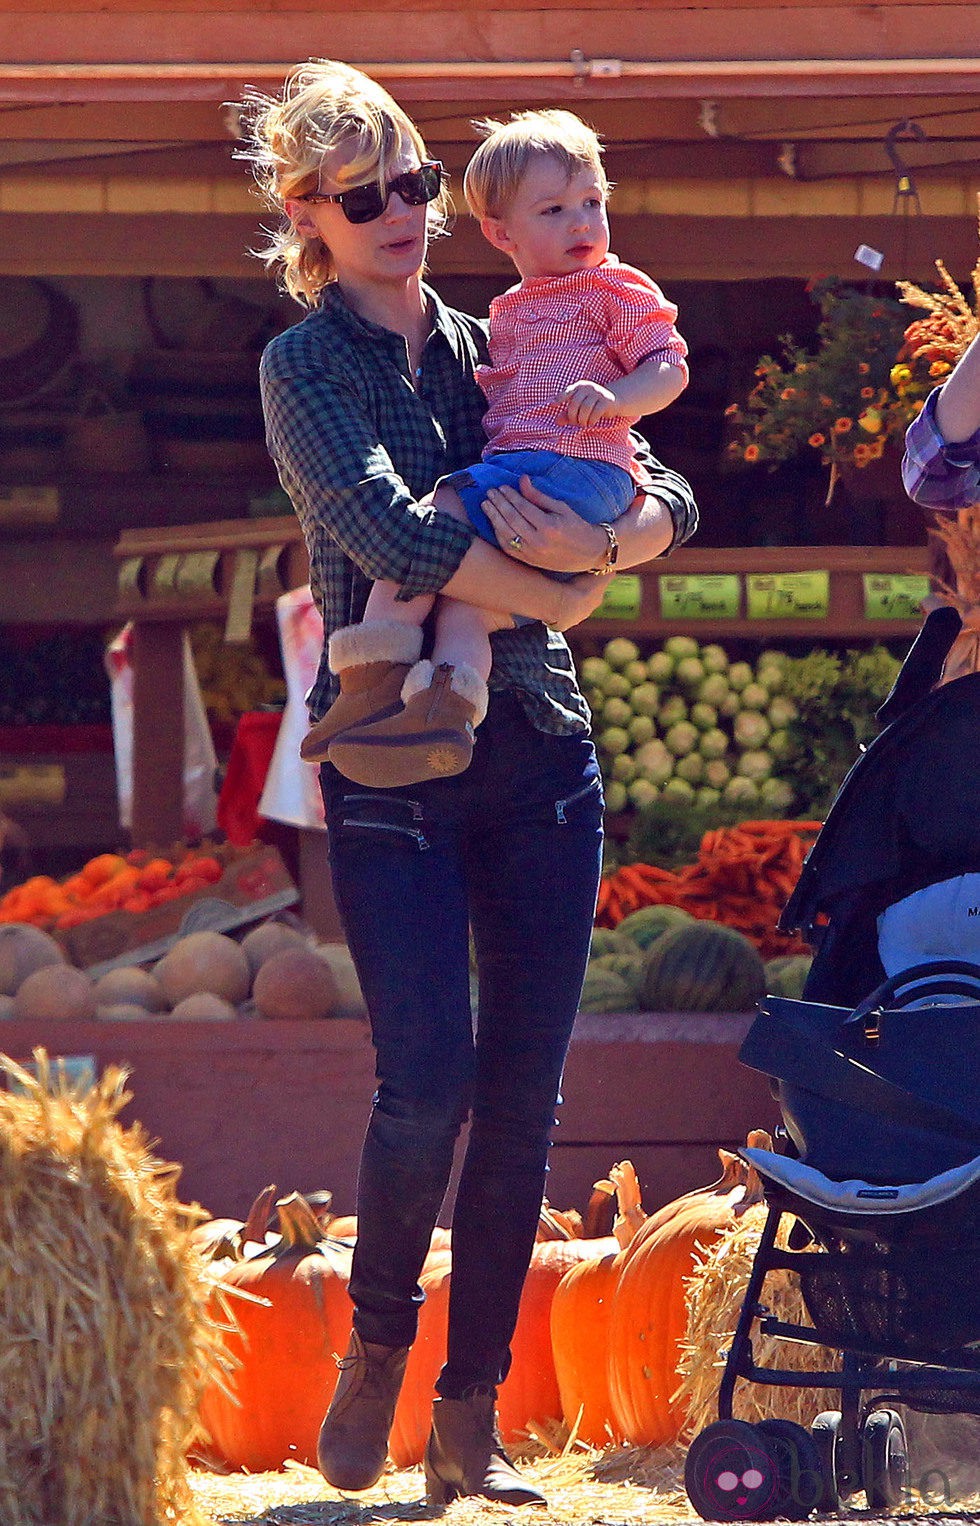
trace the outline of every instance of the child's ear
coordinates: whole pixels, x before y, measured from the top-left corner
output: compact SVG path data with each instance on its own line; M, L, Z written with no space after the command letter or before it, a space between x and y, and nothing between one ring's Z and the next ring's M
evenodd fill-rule
M505 222L499 218L487 216L481 219L480 225L482 234L491 245L505 254L512 254L514 246L513 241L509 236Z
M298 200L287 199L284 204L284 210L295 232L301 236L317 238L320 236L312 212L307 204Z

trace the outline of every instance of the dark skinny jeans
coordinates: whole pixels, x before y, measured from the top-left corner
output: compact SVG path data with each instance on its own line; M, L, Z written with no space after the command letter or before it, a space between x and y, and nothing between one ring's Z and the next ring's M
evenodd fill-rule
M412 1344L422 1297L418 1278L448 1185L457 1135L467 1116L471 1125L453 1212L448 1357L437 1386L444 1398L495 1387L507 1374L512 1336L541 1206L561 1075L587 962L601 862L602 790L592 742L583 736L557 737L533 729L514 695L494 693L466 773L393 791L352 785L327 764L321 771L336 897L370 1014L378 1083L361 1156L357 1195L358 1233L350 1287L358 1332L365 1341L395 1346ZM475 1024L471 1015L468 932L471 925L479 972L479 1010Z

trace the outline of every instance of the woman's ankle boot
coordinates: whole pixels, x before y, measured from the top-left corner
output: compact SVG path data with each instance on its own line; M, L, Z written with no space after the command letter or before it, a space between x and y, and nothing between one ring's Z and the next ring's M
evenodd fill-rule
M495 1409L496 1394L492 1391L474 1393L463 1399L438 1398L434 1401L432 1427L424 1457L424 1467L429 1505L446 1505L457 1496L473 1496L508 1505L546 1505L544 1495L518 1473L505 1451L497 1429Z
M320 1428L318 1444L318 1465L325 1479L337 1489L347 1492L356 1492L370 1488L381 1477L387 1457L388 1442L396 1405L403 1381L409 1348L364 1343L356 1331L352 1331L347 1353L339 1363L340 1372L333 1398Z
M402 707L363 725L347 728L329 747L329 761L347 778L359 784L376 787L397 787L462 773L471 761L475 728L487 713L487 684L470 665L442 663L436 668L425 658L408 672L401 691Z
M318 763L326 761L329 744L342 730L372 722L402 710L401 690L406 676L420 656L422 635L420 628L393 621L368 621L362 624L340 628L329 638L328 659L331 670L339 676L341 692L323 718L312 726L301 744L300 754L304 761Z

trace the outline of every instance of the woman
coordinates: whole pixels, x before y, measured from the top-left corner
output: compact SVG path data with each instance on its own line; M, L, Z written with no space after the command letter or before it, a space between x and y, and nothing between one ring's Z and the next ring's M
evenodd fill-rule
M269 447L304 528L313 586L329 641L309 705L315 722L338 695L331 654L352 723L398 700L401 680L413 660L381 626L352 662L348 641L375 578L397 581L405 598L433 593L534 618L494 634L489 708L467 772L398 790L358 790L327 764L321 770L335 894L370 1013L379 1078L361 1158L351 1293L355 1307L352 1338L320 1436L319 1461L327 1481L348 1491L368 1488L383 1472L390 1426L422 1297L417 1281L448 1183L457 1134L468 1116L470 1131L452 1219L453 1258L447 1360L439 1379L424 1467L434 1503L467 1493L510 1504L543 1502L507 1459L496 1433L494 1408L535 1236L560 1078L587 960L600 867L602 828L601 782L570 654L557 630L584 619L598 604L615 549L605 533L541 494L500 489L486 505L506 556L462 523L418 502L440 478L479 455L483 401L472 375L486 356L484 325L445 306L422 279L429 234L442 228L447 197L415 126L380 86L346 65L316 60L295 69L278 100L250 97L251 157L260 184L284 221L266 256L310 313L267 346L260 371ZM692 532L697 516L686 482L651 462L653 494L616 524L620 567L648 560ZM468 934L471 927L479 976L479 1009L474 1032L469 993ZM534 568L583 574L560 584Z

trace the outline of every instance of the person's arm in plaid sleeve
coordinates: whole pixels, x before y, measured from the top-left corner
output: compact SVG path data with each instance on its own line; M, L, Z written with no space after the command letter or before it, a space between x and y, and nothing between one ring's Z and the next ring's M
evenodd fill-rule
M946 382L929 396L921 413L908 428L902 471L906 490L915 503L936 510L953 512L980 502L980 340L975 339L965 352Z
M284 375L268 364L260 371L269 449L284 475L303 482L306 495L315 494L318 512L336 543L367 576L400 584L399 599L442 592L487 609L511 608L563 630L585 618L602 598L593 578L561 585L518 563L476 537L470 526L413 499L352 391L319 372Z
M366 416L356 393L326 373L296 371L285 375L269 364L262 364L261 379L268 445L274 460L316 500L317 512L335 543L370 579L387 579L400 584L405 598L439 592L458 566L475 535L469 526L417 504L377 437L377 429Z

